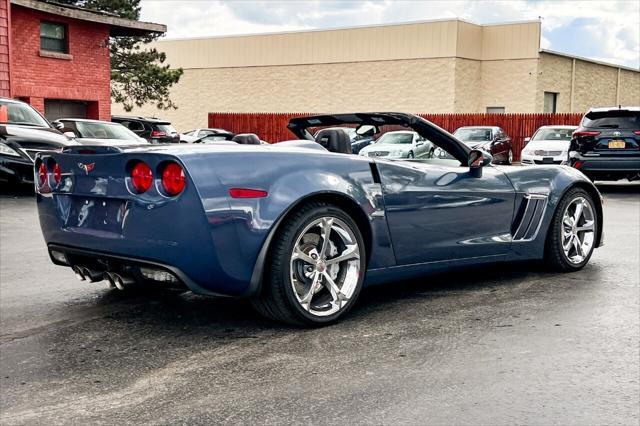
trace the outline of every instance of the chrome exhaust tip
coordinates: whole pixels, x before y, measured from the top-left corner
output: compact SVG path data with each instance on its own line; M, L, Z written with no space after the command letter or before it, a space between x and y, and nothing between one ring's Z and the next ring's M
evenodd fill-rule
M73 266L72 269L76 277L79 281L84 281L86 280L86 276L85 275L82 267L77 266Z
M82 270L83 274L87 280L88 279L91 282L95 282L100 281L104 279L104 275L102 272L96 271L86 267L83 267Z
M124 277L118 274L114 273L112 273L113 280L115 287L119 289L120 290L124 290L135 282L133 279L128 277Z
M113 288L116 287L115 284L113 276L110 272L105 272L103 275L103 279L107 281L108 285L109 288Z

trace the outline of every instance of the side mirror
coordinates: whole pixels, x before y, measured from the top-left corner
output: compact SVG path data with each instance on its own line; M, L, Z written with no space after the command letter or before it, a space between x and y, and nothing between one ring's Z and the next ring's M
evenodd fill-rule
M62 131L63 127L64 129L64 124L62 122L55 120L57 121L53 121L52 124L57 130Z
M469 153L468 160L468 165L470 169L470 173L475 177L482 177L482 168L487 165L491 164L493 157L488 152L480 150L474 149Z
M66 131L63 133L67 138L72 139L76 138L76 136L74 132L70 131Z
M379 129L375 126L371 125L360 125L356 130L356 134L362 136L372 136L377 133L379 133Z
M529 142L531 139L530 137L526 137L524 140L525 143Z

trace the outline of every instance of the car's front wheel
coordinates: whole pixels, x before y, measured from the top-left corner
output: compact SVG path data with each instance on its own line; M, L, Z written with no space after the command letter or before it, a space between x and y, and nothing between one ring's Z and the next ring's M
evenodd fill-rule
M597 211L590 195L582 189L576 188L570 190L561 200L554 214L546 241L545 258L549 266L553 269L561 271L575 271L584 267L589 260L595 247L598 225Z
M330 204L315 202L305 205L285 220L274 239L265 273L263 290L259 296L251 301L257 311L268 318L296 325L324 325L334 322L348 311L354 304L360 292L363 282L366 263L365 248L360 230L352 218L341 209Z

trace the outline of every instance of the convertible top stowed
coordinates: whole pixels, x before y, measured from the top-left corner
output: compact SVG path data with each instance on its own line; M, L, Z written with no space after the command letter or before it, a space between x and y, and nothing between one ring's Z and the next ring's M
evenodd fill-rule
M308 128L336 126L350 124L380 126L401 126L409 128L415 131L421 136L432 142L436 145L444 149L462 163L466 164L470 149L447 131L417 115L397 112L374 112L370 113L352 113L320 115L292 118L289 122L288 127L296 136L302 139L315 140Z

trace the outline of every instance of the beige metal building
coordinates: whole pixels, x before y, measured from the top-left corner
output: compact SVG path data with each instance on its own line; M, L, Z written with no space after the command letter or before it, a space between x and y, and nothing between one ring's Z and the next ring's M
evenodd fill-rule
M540 49L540 21L490 25L479 25L459 20L440 20L426 22L326 30L240 36L158 41L156 47L167 54L168 63L185 71L179 83L172 90L172 99L179 107L173 111L160 111L150 106L135 110L135 114L160 116L171 120L180 131L207 125L207 112L337 112L357 110L393 110L423 113L507 112L581 112L593 106L640 104L640 71L633 69ZM113 105L114 114L122 111L119 106Z

